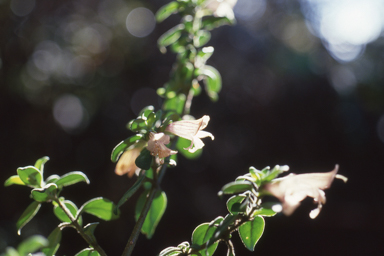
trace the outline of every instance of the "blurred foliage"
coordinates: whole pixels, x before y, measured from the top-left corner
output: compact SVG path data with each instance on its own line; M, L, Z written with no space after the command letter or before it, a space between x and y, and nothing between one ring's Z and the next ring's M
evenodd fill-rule
M212 33L211 42L217 53L209 60L222 74L223 88L220 94L221 100L214 104L204 96L196 97L195 110L196 116L201 116L206 108L215 119L211 123L216 142L208 146L213 152L201 154L201 163L188 165L179 160L179 171L170 172L167 193L170 209L175 215L163 217L163 221L173 223L173 234L159 225L158 245L149 248L144 240L140 249L147 249L149 254L157 253L165 243L176 244L180 241L179 230L193 230L197 223L209 220L224 210L217 199L207 196L208 192L219 190L220 185L240 174L235 172L250 165L260 166L280 162L305 171L304 167L327 168L337 162L349 177L348 194L338 191L339 197L332 195L334 207L324 210L324 217L311 224L303 224L295 230L282 220L268 225L263 241L257 249L260 254L290 252L294 254L375 254L382 243L378 239L384 227L380 217L384 211L376 196L384 193L381 184L384 147L383 37L366 45L360 57L350 62L339 62L330 55L323 43L308 27L306 1L254 1L254 14L237 17L237 26L224 27ZM136 117L142 107L150 104L160 106L155 90L167 80L175 57L171 54L162 55L157 48L157 40L177 18L170 18L157 26L150 35L138 39L127 31L126 16L137 7L145 7L154 12L169 1L162 0L129 1L111 0L92 2L84 0L70 1L29 1L35 5L15 14L11 6L21 2L6 0L0 3L0 78L0 126L2 177L3 182L14 172L15 166L24 166L42 155L50 155L55 161L49 165L61 176L69 169L80 169L86 172L95 185L104 184L111 188L104 195L116 202L126 190L128 181L115 178L108 154L122 137L130 136L124 128L126 121ZM15 203L13 199L1 196L1 205L7 205L0 218L0 252L8 246L16 246L25 237L17 238L14 226L23 211L18 205L29 205L27 200ZM47 237L55 224L42 206L41 217L24 228L26 235L38 232ZM100 241L111 253L116 244L124 244L125 238L110 242L108 235L100 235ZM83 244L64 244L65 254L72 255L84 248ZM189 214L192 223L185 223L173 216ZM272 247L266 241L273 235L273 240L282 243L279 247ZM303 241L301 248L293 247L292 239ZM68 115L77 117L77 122L65 122ZM88 194L80 194L77 203L87 200ZM336 242L331 248L320 246L327 242ZM309 225L315 226L316 232L310 233L307 229ZM206 208L197 207L203 197ZM42 226L36 223L44 219L48 223ZM285 230L276 235L275 228ZM253 255L244 250L240 255ZM373 172L369 175L361 175L361 172ZM195 206L195 211L183 210ZM356 245L366 244L364 250ZM215 181L207 184L202 180ZM172 190L177 195L171 198ZM105 234L113 232L107 228Z

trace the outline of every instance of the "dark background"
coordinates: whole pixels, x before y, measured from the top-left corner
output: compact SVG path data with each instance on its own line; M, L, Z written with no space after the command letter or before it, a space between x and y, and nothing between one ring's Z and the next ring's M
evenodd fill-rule
M290 218L282 215L266 219L266 229L253 254L244 249L236 233L233 239L238 255L380 255L384 250L384 206L383 201L384 130L383 37L365 46L365 51L355 60L346 62L332 58L321 39L314 36L305 29L299 30L298 45L283 36L284 27L290 24L304 24L303 2L293 1L268 1L265 12L257 20L249 21L239 19L236 27L225 26L214 31L210 43L216 50L209 63L221 72L223 80L223 88L216 103L212 103L203 93L193 101L191 114L198 118L206 114L212 118L206 130L214 134L216 140L204 139L206 145L200 159L191 161L180 156L177 168L167 170L162 186L168 197L168 207L151 241L140 236L134 255L156 255L164 248L188 241L194 228L201 223L210 221L217 216L226 214L225 201L217 197L217 193L223 185L246 173L250 165L260 169L266 166L289 165L293 173L331 171L336 163L340 165L339 173L349 177L347 185L338 180L326 192L327 202L318 218L311 220L308 215L314 206L308 198ZM0 175L2 183L20 167L33 164L39 158L46 155L51 159L45 166L45 176L79 170L87 174L91 185L80 184L66 188L62 195L79 206L92 197L102 196L117 202L135 180L114 175L114 165L109 159L112 147L133 133L125 129L126 123L135 117L140 109L149 104L160 107L162 101L156 97L155 90L167 81L175 55L169 52L164 55L159 52L156 43L157 37L179 22L177 15L158 25L150 35L140 38L130 35L125 27L125 18L132 9L142 6L154 12L169 1L162 0L130 1L52 1L42 0L36 2L32 12L20 16L11 11L11 1L0 2ZM20 186L0 187L0 252L34 234L48 235L58 223L52 212L52 205L43 205L37 216L17 236L15 223L30 201L29 189ZM101 221L95 232L99 242L109 255L120 255L133 227L133 211L136 197L121 207L121 218L111 222ZM81 57L80 66L71 66L73 59L61 59L60 65L70 65L62 68L39 70L32 64L39 44L45 40L53 41L61 56ZM76 128L63 127L55 118L54 109L63 95L81 102L83 117ZM57 255L73 255L87 246L73 229L64 229L63 241ZM92 28L100 32L97 40L85 41L83 28ZM349 71L358 77L342 90L335 80L349 77ZM225 245L221 244L216 255L225 255ZM84 218L86 223L99 220L87 214ZM342 69L348 73L336 73Z

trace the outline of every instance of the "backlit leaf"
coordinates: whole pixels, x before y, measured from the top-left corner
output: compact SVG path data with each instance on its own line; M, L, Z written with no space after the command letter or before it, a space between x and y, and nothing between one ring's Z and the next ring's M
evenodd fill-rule
M55 255L60 246L60 244L62 236L62 232L60 228L58 227L56 227L51 233L48 237L48 244L44 249L43 247L42 252L47 256L51 256Z
M78 171L73 171L75 172L70 172L62 176L57 180L55 182L56 185L59 186L67 186L80 182L85 182L88 184L90 183L89 180L86 175L82 172Z
M32 236L20 243L20 244L17 249L20 256L26 255L30 253L33 253L43 247L47 246L49 242L48 241L46 238L40 235L35 235L33 236Z
M29 166L25 167L21 167L17 169L17 172L21 180L27 185L29 185L33 187L41 187L42 183L42 175L41 173L36 167L32 166Z
M120 213L118 210L116 215L115 213L116 209L115 211L116 206L113 202L108 199L100 197L99 198L95 198L88 201L82 206L80 211L82 212L86 212L95 216L101 219L109 221L110 220L116 219L118 218Z
M116 162L121 154L129 147L137 142L145 136L142 134L136 134L120 142L112 151L111 158L112 162Z
M41 206L42 205L38 202L35 201L31 203L22 214L18 220L16 224L16 226L18 230L18 234L20 235L20 232L23 227L36 215Z
M252 221L249 221L240 226L238 230L241 239L244 245L248 250L253 251L254 251L255 246L258 241L262 235L264 230L265 222L264 223L264 218L260 216L256 216Z
M25 185L25 183L20 179L19 175L14 175L10 177L5 181L4 186L6 186L6 187L14 184L19 185Z

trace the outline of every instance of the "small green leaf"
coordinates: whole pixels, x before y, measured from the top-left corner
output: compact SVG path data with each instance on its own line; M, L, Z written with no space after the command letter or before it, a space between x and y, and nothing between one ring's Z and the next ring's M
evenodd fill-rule
M228 233L228 228L229 226L234 224L237 221L238 217L237 215L228 214L220 223L216 229L214 233L211 237L207 243L207 246L209 246L216 242L217 241L223 238L227 238L229 234Z
M88 223L84 228L84 232L91 237L93 237L95 239L94 235L94 231L99 223L97 222L93 223Z
M17 249L20 256L26 255L30 253L33 253L43 247L47 246L49 242L48 241L46 238L40 235L35 235L25 240L19 245Z
M46 180L45 182L46 184L51 183L55 183L59 178L60 180L60 176L55 174L54 175L50 175Z
M18 220L16 224L16 226L18 230L18 234L20 235L20 232L23 227L36 215L41 206L41 204L35 201L31 203L22 214Z
M193 232L191 241L192 243L192 247L199 247L203 245L209 240L210 240L214 233L216 229L216 227L214 226L210 226L209 223L202 223L204 224L200 224L198 227L197 226ZM215 251L218 245L218 243L214 243L206 249L203 249L198 252L202 255L211 256Z
M59 220L63 222L66 222L71 223L71 220L60 206L56 203L54 203L54 210L53 208L54 213ZM78 208L72 201L68 200L63 200L62 202L72 215L74 218L77 217L78 212ZM81 216L78 220L80 226L81 224L82 226L82 221Z
M199 30L196 34L193 40L195 48L196 47L200 47L204 45L209 41L211 37L211 33L205 30Z
M227 194L235 194L240 193L254 189L253 188L253 186L251 182L247 181L234 181L236 182L231 182L223 186L223 187L221 190L222 193Z
M15 248L8 246L8 248L7 246L4 254L1 254L1 256L20 256L18 252Z
M200 69L200 74L204 76L205 89L206 89L207 94L211 99L212 101L216 101L218 97L218 93L221 91L222 83L221 76L219 72L213 67L205 64L204 68Z
M141 186L142 182L144 181L145 175L146 174L141 174L136 181L133 186L126 191L123 196L119 201L117 204L116 211L120 208L120 206L124 204ZM116 212L115 212L116 214L118 213Z
M144 221L141 231L149 240L153 236L154 232L165 211L167 204L167 198L165 192L161 191L158 191L155 196L153 200L147 215ZM135 212L135 216L136 222L139 218L145 203L147 197L148 191L144 191L139 198L136 205Z
M279 175L284 172L289 170L289 167L287 165L283 166L276 165L272 170L268 171L266 175L263 179L262 182L269 182L271 181Z
M184 94L180 94L176 96L175 97L166 99L164 102L163 106L164 110L173 111L174 111L179 115L181 115L183 110L183 106L184 106L186 100L186 96Z
M31 191L31 196L35 201L40 202L46 202L51 200L54 199L57 191L57 185L53 183L50 183L48 184L42 188L36 188Z
M260 216L256 216L252 221L249 221L240 226L238 230L241 239L244 245L248 250L253 251L254 251L255 246L258 241L262 235L264 230L265 222L264 223L264 218Z
M150 113L154 112L154 108L155 110L154 106L150 105L145 107L139 112L139 114L138 118L140 118L144 120L146 120L148 117Z
M128 129L129 129L133 132L137 132L144 131L148 129L147 125L146 120L145 120L141 118L138 118L133 120L128 123Z
M163 34L158 40L158 44L160 48L164 48L172 44L177 41L180 37L185 26L182 24L180 24L172 28Z
M41 173L36 167L32 166L28 166L26 167L22 167L17 169L17 172L20 178L26 185L30 185L32 187L41 187L42 183L42 175Z
M233 214L237 214L241 212L244 212L245 209L242 209L239 207L243 204L241 204L246 197L245 195L235 195L228 199L227 204L227 208L229 212Z
M4 186L6 186L6 187L14 184L19 185L27 185L20 179L19 175L14 175L10 177L5 181Z
M55 183L58 186L63 186L63 187L75 184L79 182L86 182L88 185L90 182L86 175L82 172L78 171L73 171L75 172L70 172L60 177Z
M35 166L43 175L44 172L44 165L49 159L49 157L47 156L45 156L41 158L36 161Z
M278 206L278 209L281 208L281 204L280 203L270 202L265 202L267 203L263 203L260 205L260 209L258 209L255 211L253 216L255 216L257 215L269 217L274 216L276 215L278 211L276 212L274 206ZM274 208L275 210L273 210Z
M111 220L116 219L119 217L120 212L118 210L118 214L115 214L115 210L116 206L113 202L105 198L99 197L100 198L95 198L90 200L84 204L81 208L79 212L86 212L95 216L99 218L107 221Z
M84 249L75 255L76 256L100 256L100 254L92 248L87 248L85 249Z
M227 25L233 25L235 22L235 20L230 20L229 18L225 17L219 17L212 16L205 18L202 22L202 26L203 28L208 30L212 30L220 26Z
M170 247L166 248L160 252L159 256L173 256L182 255L182 250L178 247Z
M62 232L60 228L58 227L56 227L47 238L49 243L48 244L45 248L42 249L42 252L47 256L51 256L55 255L60 246L60 244L62 236Z
M153 157L152 156L150 151L149 151L145 148L144 147L140 153L140 155L136 158L135 163L137 167L141 169L146 170L150 169Z
M167 18L171 15L177 13L179 7L179 3L175 1L173 1L163 6L158 10L156 14L156 18L157 22L161 22Z
M137 134L135 135L130 137L119 143L112 151L111 158L112 162L117 162L117 161L119 157L127 148L136 143L144 137L144 135L142 134Z

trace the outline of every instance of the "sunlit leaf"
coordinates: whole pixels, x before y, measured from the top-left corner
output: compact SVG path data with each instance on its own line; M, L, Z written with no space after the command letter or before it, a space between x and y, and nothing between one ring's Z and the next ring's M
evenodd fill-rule
M166 99L163 105L164 110L173 111L180 115L182 114L184 103L185 105L186 98L184 94L180 94L172 98Z
M255 246L258 241L262 235L264 230L265 222L264 223L264 218L260 216L256 216L252 221L249 221L240 226L238 230L241 239L244 245L248 250L253 251L254 251Z
M131 120L128 124L127 128L134 132L138 132L147 130L148 127L147 126L146 120L145 120L141 118L136 118L138 119Z
M204 77L204 81L207 94L211 99L211 100L216 101L218 98L218 94L221 90L222 86L222 82L220 73L214 67L207 65L203 66L205 67L199 70L199 74L203 76Z
M159 22L161 22L167 18L171 15L177 13L178 9L180 4L178 2L174 1L173 1L161 7L156 13L156 20Z
M88 248L84 249L75 255L76 256L100 256L100 254L98 252L91 248Z
M36 188L31 191L31 196L35 201L40 202L46 202L51 200L54 199L55 196L57 191L57 185L53 183L50 183L48 184L42 188Z
M213 235L216 229L216 227L214 226L210 226L209 223L202 223L204 224L200 224L198 227L197 226L193 232L191 241L192 243L192 247L198 247L204 245ZM198 252L202 255L211 256L215 251L218 245L218 243L214 243L206 249L203 249Z
M119 214L115 214L116 209L115 211L116 206L113 202L105 198L99 197L100 198L95 198L88 201L82 206L80 211L82 212L86 212L95 216L101 219L109 221L110 220L117 219L119 216L120 212L118 210L117 213Z
M42 251L45 255L46 256L51 256L55 255L60 246L60 244L62 236L62 232L60 228L58 227L56 227L51 233L48 237L48 244L44 249L43 247Z
M195 48L196 47L200 47L204 45L209 41L211 37L211 33L205 30L199 30L196 34L193 40Z
M235 214L236 214L240 212L244 212L245 209L241 209L240 206L242 205L241 203L243 202L246 197L245 195L235 195L228 199L227 204L227 208L230 213Z
M144 135L142 134L136 134L120 142L112 151L111 158L112 162L116 162L121 154L129 147L134 144L138 142L139 140L143 138Z
M90 237L94 237L94 231L99 223L97 222L93 223L90 223L85 226L84 229L85 234L89 235Z
M223 187L221 190L222 193L227 194L235 194L244 192L252 189L253 187L252 183L248 181L234 181L236 182L231 182L223 186Z
M165 192L161 191L158 191L155 196L152 202L151 206L145 219L142 227L141 232L146 235L149 240L153 235L157 226L163 215L165 211L167 204L167 198ZM135 212L135 216L136 222L139 218L145 203L147 197L148 191L144 191L139 198L136 205Z
M220 26L227 25L232 25L236 22L233 18L232 20L227 17L219 17L211 16L203 19L202 24L203 29L212 30Z
M25 183L20 179L19 175L14 175L10 177L5 181L4 186L6 186L6 187L14 184L19 185L25 185Z
M143 148L140 153L140 155L136 158L135 163L138 168L145 170L149 170L151 166L152 160L153 158L150 151L149 151L145 148Z
M172 28L163 34L158 40L158 44L160 48L163 48L168 46L172 44L178 40L179 39L184 28L184 24L180 24Z
M40 235L36 235L32 236L20 243L20 244L17 249L18 252L20 256L26 255L30 253L33 253L41 248L46 246L49 244L48 240L44 237Z
M60 176L55 174L54 175L50 175L46 180L45 182L46 184L51 183L55 183L59 178L60 180Z
M21 167L17 169L17 172L21 180L27 185L29 185L33 187L41 187L42 183L42 175L41 173L36 167L32 166L29 166L25 167Z
M16 224L17 230L18 230L18 234L20 235L21 229L36 215L41 206L41 204L35 201L31 203L22 214L18 220Z
M77 171L73 171L75 172L70 172L60 177L55 183L58 186L67 186L75 184L79 182L85 182L88 184L90 183L88 178L83 172Z
M59 220L63 222L66 222L71 223L71 220L64 211L58 204L54 203L54 210L53 208L54 213ZM78 208L72 201L68 200L63 200L62 202L72 215L75 218L77 216L78 212ZM82 219L81 216L78 220L79 224L82 225Z
M47 156L45 156L37 160L34 166L43 174L44 172L44 165L49 159L49 157Z
M174 256L181 255L182 251L179 247L170 247L166 248L160 252L159 256Z

